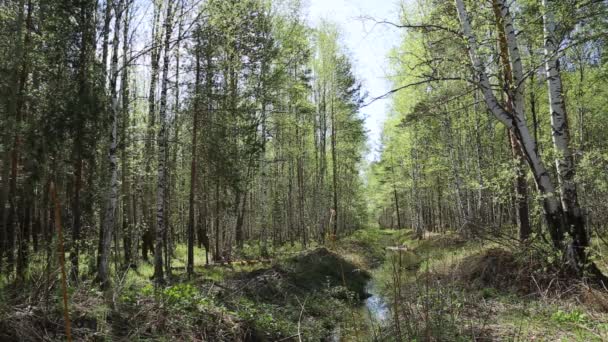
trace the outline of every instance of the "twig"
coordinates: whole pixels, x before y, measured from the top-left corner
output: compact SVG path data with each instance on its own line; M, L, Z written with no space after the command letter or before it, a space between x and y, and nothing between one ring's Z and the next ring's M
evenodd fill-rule
M275 341L278 342L285 341L291 339L295 337L299 337L299 334L293 334L295 335L288 336L282 339Z
M420 81L407 84L393 89L379 96L373 98L368 102L362 105L361 108L367 107L373 103L378 100L384 99L393 94L400 91L411 87L420 85L433 82L446 81L468 81L462 78L456 77L446 77L444 78L431 78L425 79Z
M434 24L424 23L419 23L413 24L407 23L399 24L386 20L377 20L374 18L369 16L365 16L360 19L366 20L370 20L374 22L374 26L377 25L387 25L392 26L396 28L400 28L420 30L428 32L437 31L442 31L450 33L460 37L463 35L460 31L447 27Z
M308 297L306 297L303 304L299 302L301 301L299 299L296 295L296 298L301 307L301 310L299 315L298 324L298 333L297 335L300 342L302 341L301 336L301 321L303 314Z

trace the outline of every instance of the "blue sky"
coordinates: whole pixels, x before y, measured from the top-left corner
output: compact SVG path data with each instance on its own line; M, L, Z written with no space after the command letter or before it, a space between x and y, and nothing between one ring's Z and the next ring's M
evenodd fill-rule
M342 33L342 43L351 56L355 69L356 75L362 80L364 87L371 97L379 96L390 90L391 86L386 77L389 73L387 56L390 50L399 43L399 30L385 25L375 25L370 21L361 20L361 17L366 16L381 20L398 21L399 6L400 0L306 0L305 5L310 22L314 26L322 19L330 20L339 25ZM379 146L380 137L383 123L389 109L390 99L376 101L369 106L362 109L361 113L366 119L366 127L368 131L371 153L368 157L369 160L377 157L376 151Z

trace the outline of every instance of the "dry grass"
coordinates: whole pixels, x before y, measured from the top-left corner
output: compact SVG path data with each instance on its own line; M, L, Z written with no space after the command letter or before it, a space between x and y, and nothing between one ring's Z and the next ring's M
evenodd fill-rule
M452 232L444 236L432 234L422 241L403 241L407 246L412 246L409 259L417 267L412 268L407 262L402 268L404 278L401 284L400 309L402 334L418 339L425 340L450 340L501 341L608 341L608 290L589 286L580 280L572 277L555 265L560 263L538 246L519 246L515 249L500 246L497 242L468 242ZM404 334L404 328L408 328L410 333Z

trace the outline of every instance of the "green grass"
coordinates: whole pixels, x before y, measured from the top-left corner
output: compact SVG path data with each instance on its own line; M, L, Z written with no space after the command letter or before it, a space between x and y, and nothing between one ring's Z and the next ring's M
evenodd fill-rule
M511 337L521 341L533 339L543 341L602 341L608 338L607 324L600 319L593 319L585 313L587 309L571 303L557 304L549 304L538 301L525 301L521 299L505 301L498 298L496 306L508 304L496 317L496 323L502 335Z
M175 247L174 256L172 260L172 267L180 267L185 269L187 261L187 244L177 244ZM194 249L194 266L199 267L204 266L206 262L206 257L204 248L199 248L195 246ZM211 255L208 256L211 258Z
M354 340L364 340L372 334L365 324L366 314L357 307L358 300L351 294L362 291L368 279L364 277L349 279L346 288L342 283L341 261L331 253L328 259L300 254L303 246L296 244L268 249L273 261L261 260L258 245L245 245L239 259L256 260L251 263L237 262L231 265L205 267L205 251L195 247L195 277L189 281L185 275L186 245L177 244L172 262L174 276L166 288L155 289L151 280L154 270L151 263L141 262L133 271L114 273L114 262L111 263L114 287L111 292L103 293L88 278L69 289L72 317L95 319L98 332L114 334L121 329L132 331L141 325L148 328L133 333L128 339L156 338L170 340L169 336L194 339L201 330L249 328L260 338L275 340L297 335L301 312L300 328L305 340L318 340L327 337L336 326L340 326L342 336L352 336ZM440 340L450 336L462 340L469 340L472 331L495 340L527 341L533 339L541 341L593 341L608 340L608 314L592 310L573 299L527 297L486 285L477 287L468 286L451 277L456 270L471 260L470 256L482 253L497 245L467 242L454 233L442 235L432 234L423 240L416 240L409 230L385 230L371 228L358 231L338 241L332 250L348 261L346 273L351 274L358 268L372 272L375 282L387 301L392 303L393 272L401 254L401 279L403 298L415 312L403 317L403 330L413 322L426 324ZM34 279L44 273L43 259L39 259L28 271L28 279ZM61 292L56 288L52 293L53 315L61 315ZM257 279L258 275L276 267L285 278ZM83 254L81 258L81 274L86 277L91 260ZM7 279L0 276L0 302L5 303ZM394 252L386 247L407 246L408 252ZM111 325L112 321L123 322L128 327L118 329ZM260 286L270 286L270 296L262 295ZM390 327L384 327L385 336L391 335ZM0 313L10 310L0 305ZM29 293L29 286L21 292Z
M493 243L470 242L461 238L457 233L449 232L443 235L431 234L422 240L413 239L413 235L402 231L383 231L372 229L358 232L348 239L349 244L360 247L349 249L357 252L366 251L384 262L374 272L375 281L387 300L392 303L393 286L395 265L401 272L402 296L400 300L409 307L407 317L401 317L402 334L413 339L424 338L430 329L432 335L440 340L448 337L465 341L470 340L473 333L491 340L524 341L532 340L543 341L600 341L608 339L608 315L580 304L575 297L555 298L543 298L536 296L528 296L488 286L475 287L461 281L457 272L468 267L465 263L476 260L470 256L480 255L493 248L500 247ZM382 250L381 246L388 241L408 247L408 251L396 252ZM394 333L394 324L390 321L387 333ZM399 252L402 261L399 269ZM383 241L383 235L391 237ZM410 322L418 322L418 328ZM415 334L423 333L422 337Z
M339 245L337 249L341 255L367 269L372 269L382 264L386 256L386 248L397 245L403 239L410 234L405 230L394 230L374 228L369 228L356 231L351 235L339 241Z

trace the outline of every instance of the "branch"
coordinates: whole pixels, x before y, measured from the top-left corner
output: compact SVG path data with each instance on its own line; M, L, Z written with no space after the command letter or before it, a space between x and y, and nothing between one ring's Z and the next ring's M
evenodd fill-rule
M422 80L417 82L411 83L398 87L387 92L379 96L372 98L369 102L362 105L361 108L367 107L373 103L378 100L384 99L395 93L408 88L424 84L433 82L448 81L469 81L469 80L457 77L447 77L443 78L430 78Z
M370 20L374 22L374 25L388 25L397 28L401 28L419 30L427 32L442 31L446 32L462 37L462 33L456 30L451 29L451 28L439 25L426 23L421 23L411 24L409 23L399 24L386 20L378 20L370 16L359 17L363 20Z

